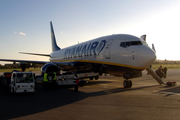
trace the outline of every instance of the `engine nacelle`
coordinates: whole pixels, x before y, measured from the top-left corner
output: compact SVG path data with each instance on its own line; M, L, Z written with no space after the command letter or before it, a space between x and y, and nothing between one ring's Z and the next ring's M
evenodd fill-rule
M41 69L41 73L42 75L47 72L48 73L53 72L51 71L55 72L59 72L60 70L59 66L55 65L57 64L52 63L48 63L44 65Z

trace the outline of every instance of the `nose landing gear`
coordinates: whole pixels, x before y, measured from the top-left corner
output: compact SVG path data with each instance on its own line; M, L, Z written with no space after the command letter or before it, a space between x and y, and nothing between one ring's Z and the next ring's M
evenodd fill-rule
M127 79L125 80L124 80L123 84L124 88L131 88L132 86L132 81Z
M123 77L125 79L123 83L124 88L131 88L132 86L132 81L128 79L131 78L132 78L133 74L134 73L130 73L128 74L124 74Z

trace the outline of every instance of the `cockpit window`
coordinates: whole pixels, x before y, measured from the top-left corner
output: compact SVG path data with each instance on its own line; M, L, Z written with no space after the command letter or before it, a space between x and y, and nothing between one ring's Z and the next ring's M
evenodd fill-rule
M133 41L129 43L131 43L131 45L142 45L142 42L140 41Z
M141 45L143 45L141 41L131 41L127 42L121 42L120 46L126 48L130 46Z
M126 48L126 42L121 42L120 46Z

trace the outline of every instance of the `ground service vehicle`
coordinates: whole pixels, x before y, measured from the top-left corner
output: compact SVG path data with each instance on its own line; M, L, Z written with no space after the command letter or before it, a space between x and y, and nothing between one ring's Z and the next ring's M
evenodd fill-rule
M72 75L61 75L56 77L57 79L57 81L56 81L58 85L76 85L80 84L81 86L86 85L84 84L88 81L87 80L79 79L77 76L76 78L74 74L70 74Z
M58 85L73 85L76 92L77 90L78 92L78 86L81 85L79 86L84 86L85 85L87 81L82 79L80 79L76 76L78 75L73 74L71 75L61 75L56 77L57 79L57 81L56 81Z
M10 82L9 89L11 93L17 93L30 92L34 92L35 90L35 81L34 76L32 72L13 72L11 76L11 80Z
M62 74L65 76L74 76L75 73L79 79L83 79L90 78L88 79L93 80L94 77L96 81L97 80L99 79L99 73L94 73L93 71L89 70L79 70L75 71L67 71L64 73Z
M93 80L94 77L96 81L97 80L99 79L99 73L96 73L90 70L80 70L76 72L79 79L83 79L90 78L88 79Z

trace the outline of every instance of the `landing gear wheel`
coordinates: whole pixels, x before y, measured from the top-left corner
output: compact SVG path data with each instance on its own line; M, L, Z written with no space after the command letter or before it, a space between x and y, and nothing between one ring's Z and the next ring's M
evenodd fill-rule
M132 86L132 81L130 80L124 80L123 84L124 88L131 88Z

